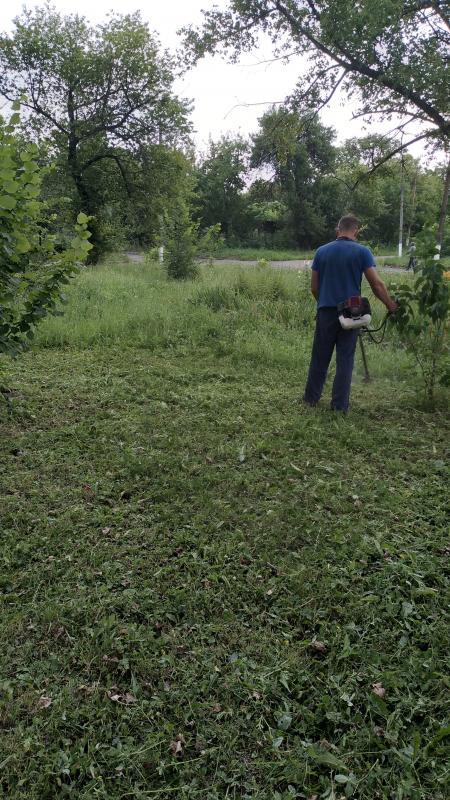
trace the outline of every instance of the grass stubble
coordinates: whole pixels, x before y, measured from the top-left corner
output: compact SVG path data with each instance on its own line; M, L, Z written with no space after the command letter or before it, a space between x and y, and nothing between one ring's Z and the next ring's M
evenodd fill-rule
M199 281L180 285L166 282L158 269L115 262L83 273L73 286L65 316L45 322L33 350L14 363L3 362L2 383L12 388L0 414L1 504L0 796L7 798L183 798L269 800L318 797L375 800L443 800L449 795L448 740L448 474L446 464L448 421L444 406L431 414L420 409L411 364L391 336L385 347L368 349L374 382L365 385L357 362L351 411L346 418L329 414L326 400L314 411L298 405L309 357L313 312L302 274L203 267Z

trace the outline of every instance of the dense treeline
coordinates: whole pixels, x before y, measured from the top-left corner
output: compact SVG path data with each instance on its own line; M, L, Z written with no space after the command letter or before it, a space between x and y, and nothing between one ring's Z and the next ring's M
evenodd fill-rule
M404 241L408 240L419 232L426 222L438 220L445 171L443 166L422 167L419 160L407 154L395 156L371 173L372 164L381 160L388 145L382 136L369 136L348 140L342 145L336 145L334 131L308 116L277 109L268 111L261 119L258 131L246 143L240 138L224 137L220 142L211 142L209 150L197 167L197 212L202 226L220 222L223 233L230 244L272 247L313 247L333 234L336 220L343 211L353 211L362 219L364 238L374 243L391 244L398 240L400 192L403 183L404 205Z
M268 110L259 120L259 127L250 138L227 136L209 144L207 152L196 156L191 139L190 103L173 92L178 66L137 13L124 16L110 15L105 23L93 27L77 15L63 16L50 7L25 11L15 22L14 34L0 37L0 95L12 102L22 97L23 138L38 145L38 162L47 168L42 179L42 197L47 201L49 229L54 231L59 248L64 249L79 211L89 214L93 261L104 251L128 246L153 247L165 241L181 215L195 235L218 225L226 243L234 246L311 248L333 235L336 220L344 211L353 211L363 220L363 237L372 243L391 244L397 241L400 193L403 184L405 241L414 236L426 222L438 221L443 191L445 166L424 166L409 155L400 153L372 171L395 147L395 143L375 134L337 144L334 129L324 126L304 101Z

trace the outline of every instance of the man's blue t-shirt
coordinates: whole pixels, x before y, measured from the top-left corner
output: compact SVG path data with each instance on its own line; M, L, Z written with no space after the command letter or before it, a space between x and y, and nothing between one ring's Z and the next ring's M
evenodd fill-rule
M375 266L374 256L368 248L347 237L340 237L335 240L318 248L311 266L312 270L318 271L319 291L317 308L328 307L337 307L339 303L345 301L351 296L360 295L362 276L366 269Z

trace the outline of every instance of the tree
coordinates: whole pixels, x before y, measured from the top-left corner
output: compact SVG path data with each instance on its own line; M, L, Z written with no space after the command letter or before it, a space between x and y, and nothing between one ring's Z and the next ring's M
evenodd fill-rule
M211 141L206 156L201 162L197 169L197 214L202 227L210 227L220 222L222 233L228 238L234 234L238 234L242 228L243 201L242 192L245 186L248 158L248 143L240 136L235 137L223 136L218 142Z
M282 108L269 110L261 119L259 132L252 137L253 145L250 164L254 168L272 169L275 186L278 190L277 199L289 209L287 224L292 242L302 246L315 245L332 231L338 212L334 200L337 196L337 186L331 179L334 170L336 151L333 145L334 131L324 126L318 121Z
M24 105L31 113L30 123L39 137L47 137L53 151L75 187L78 208L97 217L101 204L94 168L107 160L115 169L125 193L130 191L128 172L130 155L139 147L165 142L172 145L186 137L189 130L187 119L188 103L175 97L172 91L174 76L174 62L167 53L160 53L158 41L137 13L124 16L110 16L108 22L91 28L84 18L75 15L63 16L49 7L24 11L21 17L16 18L14 33L0 37L0 95L9 100L24 96ZM94 220L93 241L97 254L102 243L98 220Z
M0 352L15 357L26 348L34 333L35 326L47 315L56 312L58 304L65 299L60 290L75 272L78 264L85 259L91 247L87 230L88 216L79 213L75 234L67 248L57 251L55 245L55 236L48 230L46 205L40 198L42 174L36 161L37 147L32 145L23 148L15 133L15 129L19 122L19 114L17 110L13 113L9 124L0 124Z
M447 71L448 47L450 43L450 19L447 0L382 0L374 7L372 0L298 0L230 0L227 11L214 10L204 12L205 22L201 32L190 28L185 31L192 59L196 60L208 52L233 50L235 56L253 47L261 29L271 37L277 53L286 56L294 50L307 55L308 69L299 82L295 98L297 103L301 100L315 110L326 103L340 85L360 101L359 114L364 116L400 114L406 120L423 122L426 126L420 137L439 137L447 141L450 136Z
M198 226L192 221L188 201L180 196L173 205L170 212L165 221L165 260L168 276L178 280L196 277L197 272L197 265L195 259L197 249L196 244Z
M399 228L399 210L401 187L403 182L404 208L404 232L406 239L416 227L415 220L417 201L417 185L421 170L418 162L408 154L397 155L385 162L375 171L371 172L372 165L383 159L388 146L383 136L376 134L347 140L338 151L335 177L341 183L343 207L356 214L363 224L363 237L369 241L390 244L397 241Z
M185 33L191 61L195 62L206 53L231 52L233 58L254 46L261 31L271 36L276 57L303 54L307 67L289 101L290 108L309 108L314 115L326 105L340 87L360 103L355 117L390 119L394 115L402 118L396 127L397 133L406 133L404 141L393 147L384 157L385 161L417 140L424 139L436 146L446 147L450 139L448 72L448 52L450 44L450 18L448 0L380 0L376 4L371 0L274 0L230 0L225 12L215 8L204 13L205 22L202 30L186 29ZM450 181L450 168L444 189L440 219L444 219ZM411 124L420 126L420 132L409 133Z

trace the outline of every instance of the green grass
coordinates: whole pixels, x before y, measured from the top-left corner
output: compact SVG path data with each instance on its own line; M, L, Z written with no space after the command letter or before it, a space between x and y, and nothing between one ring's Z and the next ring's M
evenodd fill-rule
M376 257L377 261L384 264L386 266L400 266L407 267L409 260L409 256L410 255L406 254L401 257L396 256L392 256L388 257L384 256ZM450 256L444 256L442 259L442 263L447 267L450 267Z
M312 797L366 800L444 800L448 795L448 586L445 569L448 558L446 447L449 421L444 408L431 414L420 409L411 363L391 338L384 347L367 346L374 382L364 385L357 357L351 413L345 418L328 413L329 383L322 406L312 411L296 403L305 380L314 312L302 274L240 268L203 268L198 282L168 283L156 267L115 264L84 272L70 290L66 315L43 324L33 351L14 363L2 361L2 383L11 388L7 403L0 407L0 525L2 530L0 688L0 797L17 800L160 798L275 800ZM382 698L372 690L379 683L386 692Z
M216 254L218 259L226 259L250 261L256 261L263 259L270 261L301 260L313 258L314 250L281 249L275 250L264 248L238 247L225 247Z
M227 260L225 259L248 261L257 261L261 259L272 261L305 260L312 259L315 250L296 250L292 249L280 250L249 248L244 247L240 248L230 248L226 247L219 251L216 257L219 259ZM395 245L388 246L380 245L375 250L375 257L376 261L381 268L384 266L401 266L406 267L409 260L409 256L407 252L401 257L396 256L397 246ZM450 267L450 255L441 259L445 265Z

